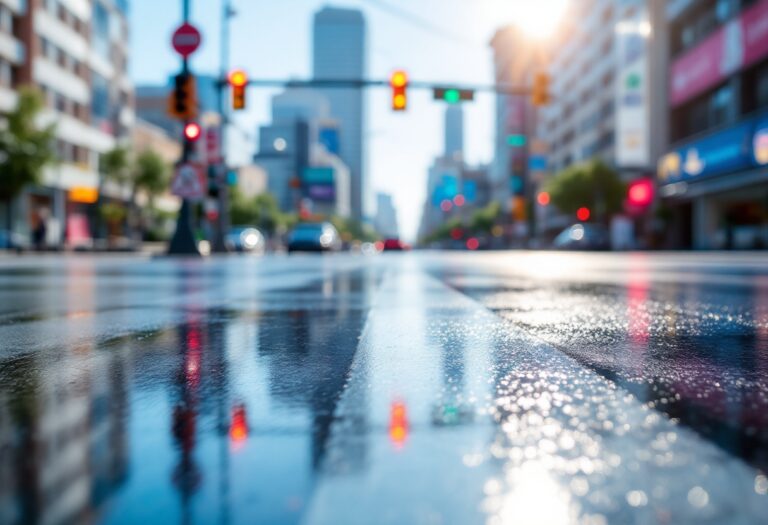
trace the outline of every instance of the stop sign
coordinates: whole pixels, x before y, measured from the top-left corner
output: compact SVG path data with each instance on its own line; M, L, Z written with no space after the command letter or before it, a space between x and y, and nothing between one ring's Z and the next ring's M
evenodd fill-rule
M186 58L197 50L201 43L201 35L197 28L188 23L183 23L174 33L172 39L172 45L175 51L184 58Z

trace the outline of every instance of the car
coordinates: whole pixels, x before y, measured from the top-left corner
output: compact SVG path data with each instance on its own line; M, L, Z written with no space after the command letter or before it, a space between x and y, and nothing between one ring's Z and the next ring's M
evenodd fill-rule
M296 226L290 234L288 238L287 248L289 253L297 251L339 251L342 246L341 238L337 230L331 223L324 222L322 223L302 223Z
M26 247L26 244L23 237L20 234L6 230L0 230L0 250L14 250L19 251Z
M248 226L236 226L231 228L225 237L225 243L228 249L236 252L263 253L265 250L265 239L261 232L256 228Z
M396 238L390 238L383 241L382 248L383 251L406 251L410 248L407 244Z
M582 223L577 223L567 228L557 235L553 242L553 248L560 250L610 250L610 236L606 227L600 224Z

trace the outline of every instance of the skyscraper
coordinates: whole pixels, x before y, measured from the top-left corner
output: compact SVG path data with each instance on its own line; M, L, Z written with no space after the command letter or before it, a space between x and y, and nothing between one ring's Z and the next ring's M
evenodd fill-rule
M357 80L365 78L367 61L366 56L367 45L366 24L363 15L359 10L325 7L315 14L313 30L313 74L315 79L340 79ZM365 111L364 94L362 90L349 88L336 88L324 90L330 104L332 117L338 121L340 126L340 157L349 168L351 173L352 214L355 219L365 218L365 206L368 184L365 166L364 137L365 129Z
M462 155L464 148L463 126L464 126L463 110L460 105L449 105L446 109L445 113L444 148L444 156L454 158L458 155Z

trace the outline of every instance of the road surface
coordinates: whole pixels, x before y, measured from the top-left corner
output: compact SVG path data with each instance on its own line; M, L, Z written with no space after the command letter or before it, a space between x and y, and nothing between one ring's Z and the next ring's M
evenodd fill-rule
M768 514L768 257L759 255L692 254L416 253L403 254L213 258L205 261L83 256L0 259L0 524L104 523L511 524L759 524Z

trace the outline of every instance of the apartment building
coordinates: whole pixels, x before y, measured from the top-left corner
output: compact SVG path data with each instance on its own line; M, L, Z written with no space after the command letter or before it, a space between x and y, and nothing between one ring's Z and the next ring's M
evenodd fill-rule
M27 238L39 221L45 220L47 225L47 243L51 246L86 246L91 244L95 235L96 213L95 203L99 193L118 199L128 198L121 189L100 185L99 157L121 141L129 138L134 119L133 87L128 77L128 0L0 0L0 112L15 107L19 87L34 85L45 95L46 107L40 124L56 124L56 150L59 162L46 168L41 184L27 189L12 204L13 224L2 226Z

